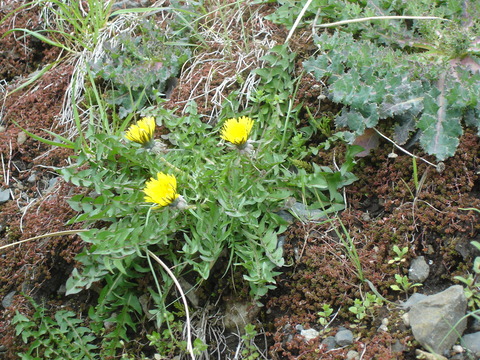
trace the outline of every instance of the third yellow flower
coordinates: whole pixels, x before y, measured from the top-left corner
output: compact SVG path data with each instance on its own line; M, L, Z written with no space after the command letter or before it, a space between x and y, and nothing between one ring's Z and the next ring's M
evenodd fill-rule
M244 116L237 118L233 118L226 120L221 130L220 137L225 140L228 141L237 146L243 146L247 141L254 123L252 119L248 117Z

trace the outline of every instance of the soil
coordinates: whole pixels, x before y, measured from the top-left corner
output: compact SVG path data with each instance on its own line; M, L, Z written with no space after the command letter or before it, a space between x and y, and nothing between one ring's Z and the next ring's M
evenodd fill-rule
M455 156L446 160L444 171L440 172L421 160L417 159L418 175L422 180L420 187L415 182L412 157L396 149L384 139L364 157L358 159L354 172L359 180L345 189L347 209L340 214L340 218L355 244L365 277L371 281L382 296L391 301L403 300L406 296L392 290L396 273L406 275L412 259L423 255L430 265L430 274L419 291L426 294L436 293L455 283L454 276L464 276L471 271L474 257L478 255L470 242L479 239L480 213L464 209L480 208L480 140L474 131L466 129ZM299 333L298 327L321 329L318 313L324 304L330 304L335 310L352 306L368 289L358 278L357 270L344 254L343 246L332 224L295 222L285 233L284 254L287 265L276 279L277 287L261 300L265 306L257 311L254 321L265 333L267 344L260 345L271 359L344 359L349 350L355 350L366 359L412 359L419 346L400 318L401 314L395 307L385 305L373 308L368 321L358 324L352 314L345 311L316 339L307 342ZM4 79L4 100L0 115L0 150L2 165L1 189L10 189L12 199L0 205L0 246L45 234L80 228L82 224L66 225L75 213L66 202L72 195L84 191L59 178L56 169L68 165L73 152L60 148L53 148L23 134L20 127L39 136L48 137L44 129L60 133L65 130L57 126L63 103L63 97L72 75L72 67L67 64L59 64L30 86L6 96L35 71L59 57L59 50L29 36L10 35L1 37L5 32L13 27L35 29L39 26L36 8L25 8L14 19L0 24L0 77ZM77 297L65 297L64 284L75 265L75 257L85 245L76 235L49 237L23 243L0 251L0 300L14 292L13 301L0 307L0 359L16 359L25 346L11 322L16 311L31 316L33 309L27 295L43 302L54 313L56 309L69 308L86 317L89 303L94 303L95 293L87 292ZM180 109L189 98L202 91L199 81L222 85L225 78L235 73L234 68L211 70L212 61L187 73L188 79L181 74L167 106ZM355 334L355 343L347 348L329 352L321 350L320 343L327 335L335 333L339 326L350 327ZM303 76L296 100L311 108L317 108L322 85L309 76ZM335 162L341 163L343 149L339 145L308 160L330 166ZM308 33L299 31L291 41L292 50L303 56L310 54ZM392 245L409 248L403 262L394 265L387 263L395 257ZM226 303L244 300L240 294L233 292L224 295L220 308L224 308ZM330 114L338 111L338 105L326 102L315 115ZM215 113L206 96L199 104L198 110L209 115ZM22 2L7 1L0 13L1 18ZM274 35L284 39L288 31L271 23ZM435 162L413 144L409 151L430 161ZM389 319L388 332L376 331L385 317ZM132 345L139 352L148 350L148 346ZM389 127L381 129L388 137ZM314 142L326 140L319 136Z

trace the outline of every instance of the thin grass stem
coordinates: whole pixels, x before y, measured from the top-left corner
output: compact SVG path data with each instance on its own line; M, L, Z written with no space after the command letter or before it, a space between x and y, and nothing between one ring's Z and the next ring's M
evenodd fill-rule
M158 263L159 263L171 278L175 284L180 294L183 303L185 308L186 321L187 341L187 350L191 356L192 360L195 360L195 356L193 352L193 348L191 338L191 327L189 309L187 300L179 282L173 273L165 263L157 256L152 252L148 249L148 255L154 259Z

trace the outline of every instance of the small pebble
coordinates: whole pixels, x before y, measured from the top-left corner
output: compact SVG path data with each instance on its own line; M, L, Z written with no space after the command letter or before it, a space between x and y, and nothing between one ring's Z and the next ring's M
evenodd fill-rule
M27 182L31 183L34 183L37 179L37 178L36 174L32 174L28 177Z
M346 356L346 360L359 360L359 353L357 351L351 350L349 351L348 352Z
M306 330L301 330L300 334L304 337L305 341L313 340L319 336L319 332L314 329L308 329Z
M322 345L327 351L332 350L336 348L337 344L334 337L332 336L328 336L328 337L324 339L321 343L321 347Z
M464 348L462 346L458 345L454 345L452 348L452 352L456 354L461 353L465 352L464 351Z
M388 332L388 322L389 324L388 318L384 318L383 320L382 318L382 323L377 330L379 332Z
M416 283L422 283L428 278L430 269L428 264L423 256L416 257L418 258L413 259L409 269L409 274L408 276L410 280Z
M11 198L11 193L9 189L4 190L0 191L0 204L2 204L10 200Z
M22 131L18 133L17 138L17 144L20 145L24 144L26 142L27 138L27 136L25 132Z
M404 345L398 340L391 346L393 352L397 353L401 353L407 350L408 348Z
M7 308L11 306L13 302L13 298L16 293L16 291L12 291L9 293L3 298L1 303L4 308Z
M50 189L54 187L58 180L58 177L54 177L50 179L49 178L48 184L48 188Z
M345 330L347 329L338 331L336 335L335 336L335 340L338 345L342 347L343 346L347 346L352 344L354 339L353 334L350 330Z

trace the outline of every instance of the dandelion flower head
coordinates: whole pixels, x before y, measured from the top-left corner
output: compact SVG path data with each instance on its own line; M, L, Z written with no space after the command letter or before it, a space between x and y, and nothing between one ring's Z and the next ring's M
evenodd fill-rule
M166 174L158 171L156 179L151 177L146 183L145 187L143 191L145 194L144 201L158 204L158 207L163 207L171 204L175 202L179 196L177 192L177 183L176 179L174 175Z
M233 118L226 120L221 130L220 137L225 140L228 141L237 146L243 146L247 141L249 136L253 125L253 121L251 118L243 116L238 118Z
M153 136L156 124L155 123L155 119L152 117L144 117L135 124L130 126L125 135L128 140L135 142L147 147L153 144L152 139L153 141Z

